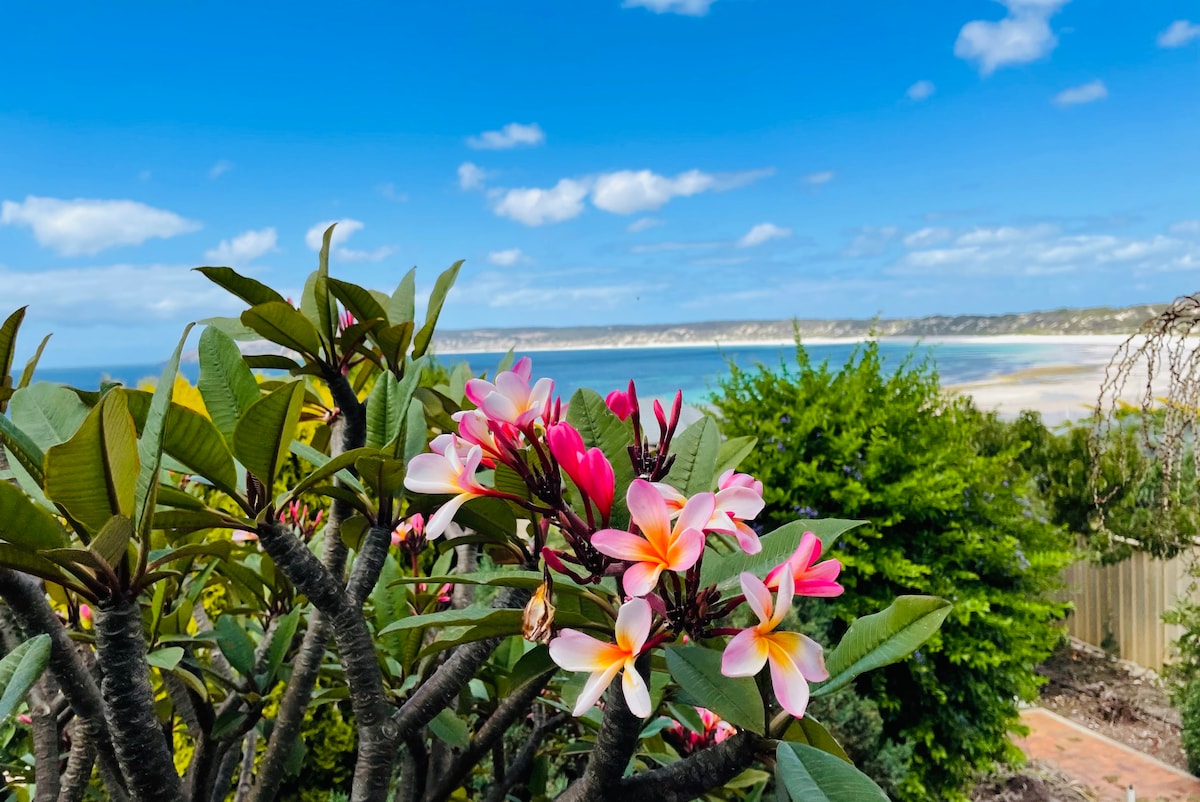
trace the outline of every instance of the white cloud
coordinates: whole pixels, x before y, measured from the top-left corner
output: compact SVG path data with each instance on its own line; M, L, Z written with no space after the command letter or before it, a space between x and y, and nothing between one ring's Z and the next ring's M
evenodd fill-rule
M354 233L363 229L364 225L361 221L345 218L346 219L324 221L314 225L305 233L305 243L312 251L321 251L324 233L330 225L337 223L330 240L331 256L347 262L371 262L380 261L395 252L393 247L383 246L368 251L343 247Z
M469 162L464 162L457 168L457 172L460 188L464 190L472 190L482 188L488 176L487 172L473 163Z
M857 258L878 256L885 252L890 245L899 235L899 229L894 226L862 226L852 241L844 251L843 255L850 258Z
M525 146L531 147L541 145L545 140L545 134L537 123L527 125L516 123L510 123L497 131L486 131L479 135L467 138L467 145L473 149L488 150L502 150Z
M565 221L581 214L584 208L583 202L589 188L586 182L563 178L551 189L523 188L494 191L493 211L500 216L509 218L530 226L534 226Z
M739 248L751 247L759 245L773 239L786 238L791 236L793 229L778 226L772 223L767 222L755 225L743 236L736 243Z
M261 256L277 250L277 233L275 228L271 227L256 231L247 231L229 240L222 240L217 247L206 251L205 258L215 264L237 266L246 264Z
M1008 16L998 21L977 20L969 22L961 29L955 44L955 55L965 60L975 62L983 75L988 75L1003 66L1033 62L1050 54L1059 42L1049 25L1049 18L1068 0L1001 0L1008 9Z
M896 274L998 275L1044 275L1091 270L1142 271L1187 270L1200 268L1200 244L1159 234L1144 238L1121 237L1109 234L1065 234L1055 225L1041 224L1025 227L977 228L957 236L950 247L934 248L918 243L889 271Z
M804 181L811 185L818 186L823 185L833 180L836 175L835 171L829 170L809 174L804 177Z
M1169 227L1170 233L1183 234L1200 234L1200 219L1195 219L1191 220L1185 220L1176 222Z
M913 84L907 89L906 94L909 99L916 101L920 101L926 99L934 94L936 90L935 86L931 81L925 80L919 80Z
M626 227L626 231L630 233L636 233L660 226L664 224L662 220L650 217L643 217L631 223Z
M642 297L654 297L668 289L669 284L665 282L649 283L643 280L629 280L628 276L603 274L596 276L593 271L578 271L569 283L562 284L562 272L546 273L504 270L487 272L457 284L454 291L457 304L479 307L528 309L532 308L590 310L619 308ZM578 321L578 311L573 311L572 315Z
M208 173L209 179L215 179L232 169L233 165L230 161L224 160L219 160L209 169Z
M602 210L617 214L628 214L656 210L675 197L686 197L709 191L724 191L746 185L773 173L773 170L757 170L723 174L712 174L693 169L679 174L672 178L646 170L635 171L625 170L599 175L594 182L591 197L592 204Z
M491 264L504 267L513 266L528 259L519 248L513 248L504 250L490 252L487 256L487 261Z
M1176 20L1157 37L1157 45L1162 48L1177 48L1185 46L1200 38L1200 25L1192 23L1187 20Z
M64 199L27 196L23 202L5 201L0 206L0 224L31 227L37 243L67 256L95 254L107 248L123 245L138 245L152 238L168 238L200 229L201 224L173 213L130 200Z
M624 7L640 7L645 8L655 13L672 13L690 16L703 16L707 14L710 7L717 0L625 0Z
M1061 106L1077 105L1091 103L1106 98L1108 94L1107 86L1102 81L1096 80L1088 83L1061 91L1054 98L1054 103Z
M145 266L115 265L111 266L53 270L19 271L0 267L0 286L4 287L6 302L16 305L29 305L46 318L64 326L82 326L100 324L117 324L127 326L131 320L181 320L236 313L244 304L187 266L157 265Z
M948 229L943 227L924 227L905 236L903 240L906 247L925 247L943 242L947 240L952 236L952 232Z

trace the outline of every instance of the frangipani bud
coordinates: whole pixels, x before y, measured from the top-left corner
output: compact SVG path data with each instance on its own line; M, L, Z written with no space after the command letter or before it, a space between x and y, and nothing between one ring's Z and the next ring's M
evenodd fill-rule
M556 609L551 601L553 589L552 580L547 571L543 583L538 587L530 601L524 608L522 628L524 639L534 642L545 643L550 642Z

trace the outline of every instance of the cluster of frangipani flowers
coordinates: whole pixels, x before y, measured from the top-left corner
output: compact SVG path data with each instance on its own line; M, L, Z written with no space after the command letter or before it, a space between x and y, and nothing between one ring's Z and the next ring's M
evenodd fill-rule
M802 716L809 697L808 682L827 678L821 646L803 635L778 630L796 595L834 596L843 592L836 580L842 566L835 560L820 561L821 542L806 532L793 556L761 578L747 572L740 577L742 594L724 599L714 586L700 587L701 564L712 538L729 539L751 556L763 548L751 523L764 507L762 482L729 469L718 478L716 491L685 495L665 481L674 459L669 447L679 421L682 399L677 392L669 415L659 402L652 404L660 433L655 444L643 433L635 387L609 394L607 407L633 430L633 443L627 451L636 476L623 493L631 522L626 530L610 526L616 489L613 465L599 448L587 448L581 434L563 419L564 409L548 378L532 382L532 362L525 357L491 381L472 379L466 385L466 397L476 407L453 415L459 431L440 435L431 442L432 452L416 456L409 464L405 484L412 492L452 496L425 522L424 537L435 538L445 531L462 505L475 498L496 497L518 503L544 523L554 523L569 548L565 551L546 547L547 525L534 526L534 554L541 554L547 566L584 584L615 576L622 600L615 619L615 642L606 642L570 628L549 639L551 657L561 668L590 674L574 708L578 716L593 706L619 672L628 709L640 717L651 715L649 690L635 663L650 650L684 635L694 640L733 636L725 648L721 669L729 677L753 676L769 665L776 698L791 715ZM490 487L481 480L480 468L504 465L522 479L530 493L522 496ZM742 630L718 624L746 603L760 622ZM568 478L578 494L573 498L566 491ZM547 625L538 629L549 638Z

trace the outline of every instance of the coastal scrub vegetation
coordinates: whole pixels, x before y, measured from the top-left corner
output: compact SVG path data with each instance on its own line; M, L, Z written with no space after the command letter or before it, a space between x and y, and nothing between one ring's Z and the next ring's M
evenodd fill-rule
M885 723L917 715L910 730L885 729L887 738L911 738L923 788L943 787L990 755L992 743L970 736L966 710L983 709L988 737L1007 728L1011 696L1028 690L1010 658L1039 652L1042 577L1059 563L1040 526L1000 489L1001 459L970 459L969 434L925 416L902 423L946 461L872 501L844 507L869 523L796 509L801 500L830 514L850 488L827 479L824 494L797 495L796 477L754 456L801 444L772 421L722 440L709 417L679 429L680 397L645 414L632 383L605 398L586 390L562 400L524 358L477 377L464 364L436 370L427 351L458 264L438 276L419 325L413 271L388 295L331 277L327 266L332 226L298 303L224 266L198 270L247 304L239 318L204 320L196 387L176 377L187 330L152 391L124 387L74 388L32 381L36 357L17 380L10 371L23 309L0 326L0 439L8 465L0 483L0 758L6 782L22 802L99 798L125 802L269 802L291 792L307 802L438 802L449 799L680 800L715 794L727 799L886 799L808 707L849 688L874 689ZM830 465L839 479L873 476L876 455L894 480L908 463L900 441L873 441L853 460ZM913 549L880 536L906 519L938 521L912 529ZM1005 637L997 666L964 644ZM837 610L836 627L802 633L823 605ZM277 354L243 355L238 339L274 342ZM977 752L951 767L965 740ZM990 595L974 589L986 578L1001 588ZM1003 523L999 546L981 534ZM941 670L956 661L966 681Z
M936 371L927 360L885 365L875 341L868 341L841 367L813 363L804 347L798 344L795 363L747 370L734 366L712 401L726 437L755 435L760 445L743 460L744 469L763 480L766 505L761 520L767 529L795 516L851 518L868 522L842 535L833 552L844 564L845 595L817 605L802 603L797 613L816 638L836 637L854 618L903 594L933 594L955 604L941 630L912 659L860 678L838 698L814 707L851 753L896 799L917 802L961 801L978 773L1018 757L1008 734L1018 726L1018 703L1034 699L1040 683L1034 669L1059 644L1065 606L1053 599L1061 571L1073 559L1073 537L1053 521L1027 461L1030 438L1046 431L1035 418L1007 423L941 391Z

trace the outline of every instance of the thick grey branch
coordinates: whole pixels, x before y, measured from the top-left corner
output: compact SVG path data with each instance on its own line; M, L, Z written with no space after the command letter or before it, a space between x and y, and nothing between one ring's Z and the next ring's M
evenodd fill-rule
M620 783L611 798L623 802L681 802L698 798L711 791L721 787L752 765L758 752L767 743L763 738L751 732L742 731L717 745L701 751L668 766L647 772L636 774Z
M70 728L72 742L66 769L62 775L61 784L57 802L81 802L87 789L94 763L95 753L80 719L76 719Z

